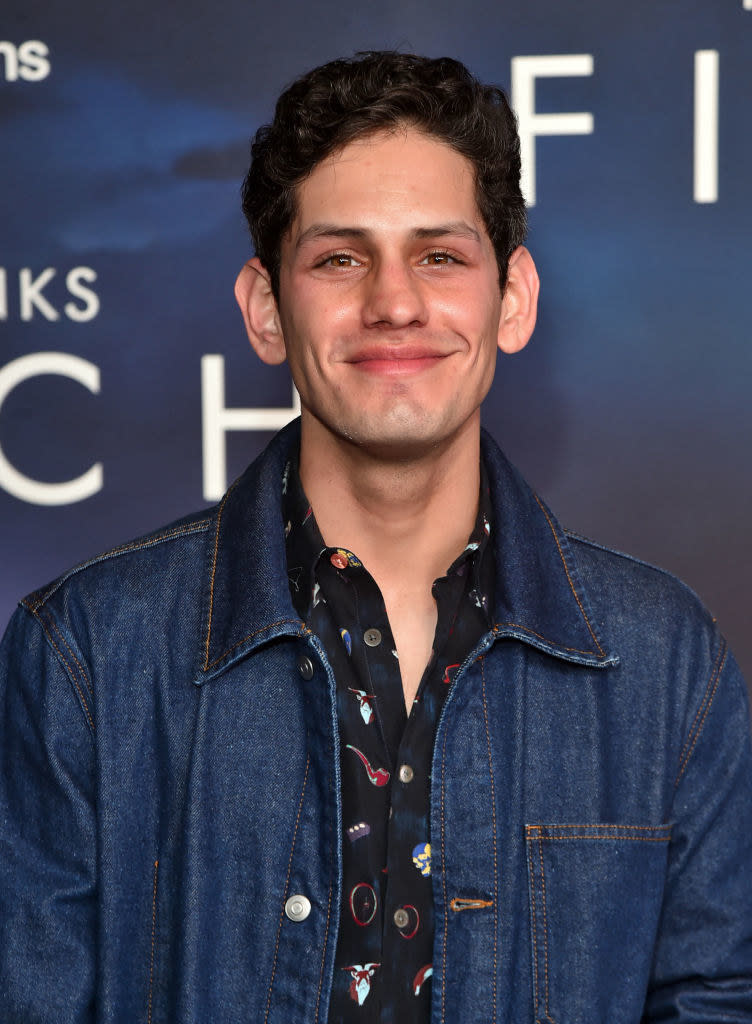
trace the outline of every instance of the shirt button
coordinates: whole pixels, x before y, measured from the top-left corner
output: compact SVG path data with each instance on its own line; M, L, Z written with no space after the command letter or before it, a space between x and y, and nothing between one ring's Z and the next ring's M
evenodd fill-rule
M393 915L393 919L394 923L398 929L403 929L409 924L410 918L406 910L402 908L398 908Z
M348 568L349 560L346 554L339 550L332 553L330 557L330 562L335 568L342 569Z
M290 920L296 922L302 922L308 917L311 911L311 904L306 896L299 894L295 894L288 899L285 904L285 913Z
M414 776L414 769L408 764L402 764L399 769L399 777L400 781L407 784L413 780Z
M297 666L299 672L302 678L309 681L313 676L314 672L314 667L310 658L302 654L298 659Z
M370 628L365 631L364 636L364 640L367 645L371 647L377 647L381 642L382 636L380 631L375 628Z

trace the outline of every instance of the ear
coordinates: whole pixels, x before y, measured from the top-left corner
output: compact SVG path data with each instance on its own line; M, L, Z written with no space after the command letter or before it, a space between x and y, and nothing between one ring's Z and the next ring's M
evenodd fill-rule
M277 365L284 362L286 355L283 335L277 305L272 291L270 275L255 256L245 264L238 275L235 286L235 295L241 311L251 345L261 360L270 365Z
M503 295L497 342L500 350L507 354L512 354L524 348L532 334L536 322L539 287L538 273L529 251L523 246L519 246L512 254L509 260L506 287Z

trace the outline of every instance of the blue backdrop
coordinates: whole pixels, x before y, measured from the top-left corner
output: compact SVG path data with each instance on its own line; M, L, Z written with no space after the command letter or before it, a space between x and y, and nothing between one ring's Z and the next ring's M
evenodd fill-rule
M675 571L698 591L717 617L752 677L752 632L749 628L752 409L749 274L752 59L752 0L634 0L627 5L547 0L510 3L384 0L377 6L282 1L273 5L136 0L125 7L84 0L54 11L49 3L9 0L0 19L0 339L0 514L3 524L0 617L4 622L18 598L78 560L193 509L217 490L225 452L227 478L235 476L268 439L269 419L228 409L279 409L271 421L289 416L291 389L285 370L262 369L250 352L231 293L236 271L251 252L237 198L252 132L269 117L278 91L301 71L334 56L368 48L396 47L462 58L478 76L511 89L526 141L527 194L535 193L529 241L543 281L540 323L529 349L501 362L485 412L485 423L569 527Z

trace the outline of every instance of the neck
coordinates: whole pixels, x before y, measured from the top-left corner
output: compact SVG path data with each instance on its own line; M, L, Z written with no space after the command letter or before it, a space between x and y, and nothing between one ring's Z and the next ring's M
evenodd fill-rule
M357 555L385 593L411 585L422 590L443 574L465 546L474 524L478 505L480 444L479 418L477 413L456 436L425 451L391 458L382 452L376 454L336 437L311 416L302 416L300 478L326 545L347 548Z

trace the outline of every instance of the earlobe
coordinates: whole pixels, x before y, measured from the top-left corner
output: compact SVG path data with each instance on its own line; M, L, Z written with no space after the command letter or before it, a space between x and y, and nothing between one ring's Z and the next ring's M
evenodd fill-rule
M245 264L238 275L235 285L235 296L242 314L249 340L255 352L264 363L271 365L277 365L285 361L286 355L283 334L276 302L272 290L270 276L259 260L255 257Z
M511 255L508 266L507 282L502 301L498 335L498 348L506 354L512 354L524 348L532 334L536 323L539 288L539 278L533 259L526 247L520 245Z

